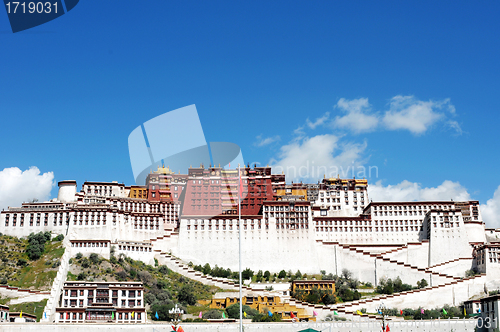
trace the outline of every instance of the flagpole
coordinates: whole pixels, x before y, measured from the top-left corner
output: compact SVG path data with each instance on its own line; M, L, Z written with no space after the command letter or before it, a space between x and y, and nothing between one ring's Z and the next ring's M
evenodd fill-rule
M238 192L238 210L239 218L238 222L239 234L239 300L240 304L239 308L240 326L240 332L243 332L243 328L242 321L243 318L242 313L242 265L241 263L242 257L241 230L241 195L242 191L241 184L242 186L241 180L240 165L238 165L238 175L239 179Z

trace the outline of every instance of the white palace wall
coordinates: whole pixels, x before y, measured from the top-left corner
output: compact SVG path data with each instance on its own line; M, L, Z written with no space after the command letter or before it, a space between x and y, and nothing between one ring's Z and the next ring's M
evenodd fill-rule
M284 230L276 229L275 224L271 221L267 230L264 225L261 230L256 228L258 221L254 219L255 229L251 230L251 220L244 219L241 225L247 224L247 230L242 229L242 268L248 267L255 270L266 270L278 272L282 269L295 271L299 270L303 273L318 273L319 259L314 246L314 235L311 229ZM188 219L182 219L179 234L178 248L173 254L186 261L191 261L195 264L203 264L208 263L233 270L238 270L238 250L239 246L237 220L232 220L232 231L227 225L227 230L222 230L222 221L220 221L219 230L215 230L215 224L211 230L207 230L208 220L203 220L205 230L200 229L200 220ZM198 230L193 230L193 224L198 223ZM192 228L187 230L188 224Z

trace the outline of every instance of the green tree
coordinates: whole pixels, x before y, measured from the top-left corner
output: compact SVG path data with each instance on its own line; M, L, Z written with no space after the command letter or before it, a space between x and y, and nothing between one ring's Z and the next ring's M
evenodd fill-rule
M264 273L263 277L264 277L266 281L269 281L271 275L269 271L267 269Z
M159 272L163 274L164 274L164 275L169 273L169 270L167 266L163 265L161 265L158 269Z
M158 279L157 282L157 288L160 289L166 289L167 287L167 282L161 279Z
M206 263L203 267L203 271L202 272L207 275L209 275L211 272L211 268L209 264L210 263Z
M195 305L197 301L193 288L190 285L186 284L179 290L179 292L177 297L180 303L186 303L189 305Z
M62 234L60 234L54 238L53 241L62 241L64 239L64 235Z
M282 270L281 270L278 275L278 278L285 278L286 276L286 271Z
M88 268L90 267L90 263L88 259L87 258L83 258L81 262L81 266L84 268Z
M174 317L173 315L169 314L169 310L170 310L174 307L173 303L169 304L154 304L151 308L151 313L152 311L151 320L167 321L171 321ZM156 317L156 313L158 313L158 320Z
M256 281L261 281L263 277L263 273L262 270L259 270L256 275Z
M254 273L250 268L246 268L246 269L242 271L242 279L244 280L251 279Z
M95 253L91 253L89 257L90 262L95 265L97 265L99 262L99 256Z
M421 281L417 281L417 288L424 288L428 286L428 282L424 279L419 280Z
M229 318L238 319L240 318L239 313L239 303L234 303L226 308L226 312L227 312ZM260 314L257 310L250 307L246 305L243 305L241 310L247 314L247 318L251 318L254 316Z
M222 314L221 311L214 309L212 309L204 313L203 314L203 319L220 319L222 318Z

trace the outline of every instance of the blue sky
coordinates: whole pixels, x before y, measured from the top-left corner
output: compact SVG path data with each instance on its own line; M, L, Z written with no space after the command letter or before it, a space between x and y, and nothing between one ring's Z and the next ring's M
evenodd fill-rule
M0 103L1 113L0 170L16 167L22 172L35 165L41 172L25 181L37 181L44 173L53 172L54 180L75 179L80 184L86 180L134 183L128 153L127 136L140 124L162 113L196 103L207 141L228 141L240 144L246 161L286 166L316 159L318 164L332 162L344 167L351 165L376 166L379 174L369 178L378 199L472 198L488 205L490 218L500 211L500 191L496 201L494 194L499 186L497 134L499 101L497 97L499 70L499 2L350 1L346 2L265 1L231 2L173 1L153 0L145 2L123 0L99 2L81 1L72 11L53 21L29 30L12 34L6 12L0 11ZM3 187L15 186L5 172Z

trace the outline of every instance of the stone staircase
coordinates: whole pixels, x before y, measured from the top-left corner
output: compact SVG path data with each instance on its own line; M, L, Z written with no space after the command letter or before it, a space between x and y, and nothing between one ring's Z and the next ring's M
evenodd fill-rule
M331 308L340 312L347 310L351 310L355 311L368 306L373 310L383 301L386 305L393 303L406 303L408 308L412 308L411 301L407 300L411 296L419 295L419 297L430 298L435 290L448 290L459 284L468 284L466 285L474 284L477 286L475 291L472 293L477 293L478 291L482 291L484 283L486 280L486 274L480 274L472 277L455 280L442 284L419 289L386 295L381 295L371 298L354 301L346 303L332 305ZM466 300L471 296L476 294L467 293L466 296L462 296L462 298L455 298L456 302L455 305ZM414 309L420 307L424 301L415 301L419 303ZM450 303L446 299L442 299L442 305ZM397 302L393 300L397 298Z
M413 273L418 272L434 276L433 281L435 282L442 283L449 282L455 280L460 280L460 277L456 277L426 269L427 268L422 268L406 263L402 262L386 257L381 254L377 254L368 252L358 248L354 246L337 243L335 243L340 249L363 255L367 257L374 258L381 262L386 262L397 265L400 268L409 270L407 271Z
M60 260L61 264L59 267L56 277L53 283L47 303L44 309L44 314L40 321L43 322L53 322L55 319L55 310L58 305L59 300L62 288L67 278L67 274L69 270L70 248L70 236L66 236L63 241L63 245L65 249L64 253Z

